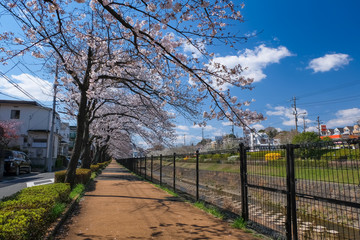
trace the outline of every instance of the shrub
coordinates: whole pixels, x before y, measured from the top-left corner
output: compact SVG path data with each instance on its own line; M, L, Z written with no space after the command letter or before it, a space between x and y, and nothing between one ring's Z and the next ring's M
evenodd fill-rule
M76 168L75 184L79 184L78 183L82 184L86 184L90 179L91 175L91 171L90 169L86 169L78 168L77 170ZM65 182L66 169L62 171L59 171L55 173L55 183L61 183Z
M238 155L232 155L234 156L230 156L227 158L227 162L230 163L234 163L240 161L240 156Z
M95 172L99 171L100 167L98 164L93 164L90 166L91 172Z
M279 153L269 153L265 154L265 161L268 161L277 160L281 158L281 154Z
M66 157L62 155L58 155L56 160L55 165L56 168L60 168L60 167L64 166L64 162L66 161Z
M0 239L7 239L11 240L20 239L40 239L52 220L54 219L54 212L59 216L61 209L55 206L64 206L69 199L70 187L68 184L59 183L57 184L45 185L28 188L22 190L17 194L0 203Z
M99 167L100 169L104 169L107 165L107 163L105 162L103 163L98 163L96 164L100 166Z

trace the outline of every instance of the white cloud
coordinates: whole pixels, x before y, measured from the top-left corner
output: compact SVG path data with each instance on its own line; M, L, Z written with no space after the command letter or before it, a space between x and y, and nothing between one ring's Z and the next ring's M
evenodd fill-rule
M217 129L216 131L212 133L212 135L213 137L218 136L222 136L226 134L229 134L227 133L223 130L221 129Z
M52 101L52 83L37 77L35 77L29 74L24 74L17 75L11 75L12 80L18 84L19 86L38 100L41 101ZM0 77L0 91L7 94L17 97L22 98L27 98L26 95L16 88L6 80Z
M316 132L317 134L318 130L317 126L309 126L311 127L307 127L306 130L308 132Z
M346 54L339 53L337 54L326 54L325 56L317 58L311 60L307 68L312 69L315 73L318 72L325 72L329 71L333 69L337 71L340 68L346 65L348 65L351 60L350 56Z
M228 121L224 121L220 123L224 126L231 126L234 124L232 122Z
M177 127L176 125L176 129L182 130L185 131L189 131L189 127L187 126L182 125L178 125Z
M192 57L197 58L201 58L202 56L202 54L200 50L204 50L205 46L202 42L197 42L198 48L191 44L187 43L184 44L183 47L185 53L191 53L192 55Z
M259 124L255 124L251 125L251 128L255 128L257 131L260 130L265 129L265 127L263 125Z
M266 106L273 109L266 112L266 114L270 116L278 116L283 120L282 124L286 126L295 126L295 121L293 111L294 111L293 108L286 107L282 106L278 106L273 108L270 106L268 105ZM298 114L305 113L305 115L307 115L307 111L303 109L299 108L297 108L297 110ZM299 121L298 120L298 125L300 125ZM307 119L306 122L309 122Z
M196 143L200 141L201 141L202 137L201 136L197 136L189 134L185 134L185 144L188 145L192 143ZM184 144L184 136L183 134L181 135L177 135L175 140L174 143L177 144Z
M280 62L280 60L286 57L293 56L293 55L287 48L283 46L279 46L278 48L273 48L267 47L263 44L258 46L253 50L249 49L245 49L242 53L240 51L238 56L234 56L218 57L214 58L214 62L218 62L225 65L229 67L233 67L239 63L244 68L248 68L243 72L243 76L249 78L253 78L254 82L258 82L265 78L266 78L266 74L263 73L263 71L269 64L278 63Z
M199 129L204 128L204 130L210 131L218 129L216 128L211 125L207 125L203 127L201 127L197 125L193 125L193 126L190 127L194 129Z
M336 115L336 118L334 119L329 120L326 124L328 128L344 127L345 126L349 125L353 125L356 121L360 119L360 108L352 108L350 109L346 109L337 111L335 115Z

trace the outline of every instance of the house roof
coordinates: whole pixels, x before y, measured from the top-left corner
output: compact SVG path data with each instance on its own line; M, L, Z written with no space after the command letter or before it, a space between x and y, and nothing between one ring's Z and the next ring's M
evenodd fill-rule
M0 100L0 104L13 104L24 105L28 105L35 106L43 108L50 110L52 109L50 108L48 108L43 106L35 101L31 101L15 100Z
M327 131L329 131L332 135L334 133L334 129L327 129Z
M24 104L31 105L40 106L37 102L33 101L27 101L11 100L0 100L0 103L15 104Z
M348 128L351 132L352 130L353 132L354 128L353 126L347 126L344 128Z

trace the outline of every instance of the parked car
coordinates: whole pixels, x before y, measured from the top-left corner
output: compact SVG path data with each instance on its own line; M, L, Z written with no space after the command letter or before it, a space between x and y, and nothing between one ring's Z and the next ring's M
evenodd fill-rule
M4 158L4 171L7 173L12 173L16 175L19 175L21 171L25 171L29 173L31 172L31 162L27 155L24 152L11 150L2 150L0 154L0 156Z

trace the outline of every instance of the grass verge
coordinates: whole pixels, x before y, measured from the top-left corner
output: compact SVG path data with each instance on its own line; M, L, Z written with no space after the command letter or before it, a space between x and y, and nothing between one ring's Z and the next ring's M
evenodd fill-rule
M70 194L69 196L72 200L73 199L77 196L81 194L83 194L83 193L85 189L85 185L83 184L77 184L73 189Z
M231 225L233 227L239 229L246 229L247 224L242 217L238 217L238 219L237 217Z
M220 219L223 220L225 215L216 207L211 205L208 205L203 202L199 202L199 201L194 203L194 206L212 215L215 217Z

